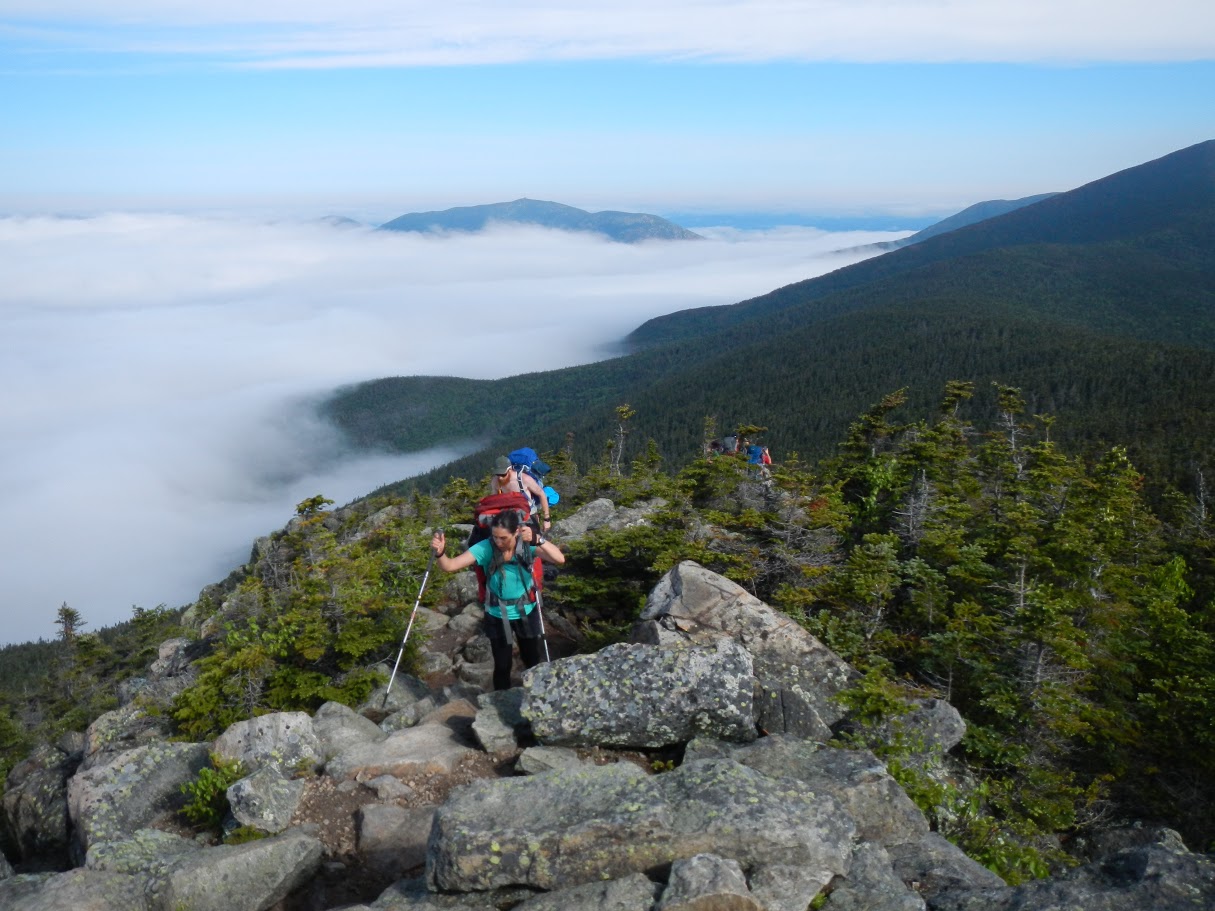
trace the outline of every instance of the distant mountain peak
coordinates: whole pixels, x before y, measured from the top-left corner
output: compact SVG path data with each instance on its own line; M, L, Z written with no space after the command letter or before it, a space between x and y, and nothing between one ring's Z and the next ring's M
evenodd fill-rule
M405 214L380 226L381 230L421 232L475 232L483 230L491 223L510 223L535 225L558 230L588 232L606 236L618 242L633 243L649 240L690 240L703 239L699 235L656 215L613 211L590 212L560 203L523 197L512 201L434 211Z

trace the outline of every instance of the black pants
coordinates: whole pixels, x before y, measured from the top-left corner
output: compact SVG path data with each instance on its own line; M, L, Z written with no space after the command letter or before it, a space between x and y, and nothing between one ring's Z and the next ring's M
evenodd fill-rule
M493 681L495 691L512 688L510 679L513 662L513 645L507 641L501 618L485 613L483 629L489 639L494 662ZM526 669L532 667L541 661L541 645L539 611L534 608L521 619L509 621L513 637L518 644L521 658Z

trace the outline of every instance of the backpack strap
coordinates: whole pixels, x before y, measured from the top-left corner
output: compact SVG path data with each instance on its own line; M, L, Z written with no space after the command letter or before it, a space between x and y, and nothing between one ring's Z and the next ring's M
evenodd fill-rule
M507 644L512 646L514 640L507 612L501 600L490 586L490 580L495 575L504 571L507 566L514 566L525 587L524 593L515 601L514 606L521 618L526 614L523 608L524 603L531 602L535 594L535 583L531 567L529 567L524 543L520 538L516 544L515 553L510 561L502 560L498 551L494 548L491 563L486 576L486 591L489 605L499 607L501 620Z

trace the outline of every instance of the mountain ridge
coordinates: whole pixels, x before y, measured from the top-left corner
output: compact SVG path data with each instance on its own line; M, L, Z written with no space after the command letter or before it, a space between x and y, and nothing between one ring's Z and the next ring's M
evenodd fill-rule
M607 210L593 213L557 202L520 198L513 201L406 214L380 225L379 230L429 233L447 231L477 232L494 223L530 224L560 230L600 234L622 243L636 243L648 240L699 240L703 237L657 215Z

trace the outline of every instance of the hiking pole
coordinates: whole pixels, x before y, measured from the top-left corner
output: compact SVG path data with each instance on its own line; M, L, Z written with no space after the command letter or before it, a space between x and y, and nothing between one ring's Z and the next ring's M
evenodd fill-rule
M430 554L425 572L402 641L401 646L386 689L381 708L383 710L386 706L387 700L404 652L421 599L427 583L430 572L436 557L434 549L430 547Z
M544 647L546 663L551 663L551 659L546 634L542 609L542 594L538 588L536 591L536 611L537 609L541 637Z

